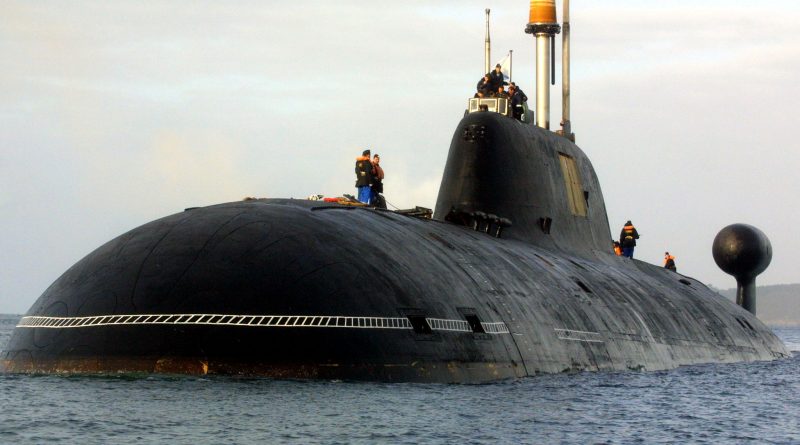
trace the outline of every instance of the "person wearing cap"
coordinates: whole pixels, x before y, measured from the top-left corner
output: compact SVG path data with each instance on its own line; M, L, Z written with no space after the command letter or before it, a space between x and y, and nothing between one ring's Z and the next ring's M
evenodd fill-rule
M509 88L514 88L515 92L519 93L521 96L523 102L527 102L528 98L524 93L522 89L514 82L510 82L509 84Z
M665 252L664 263L664 268L665 268L674 272L676 272L677 271L675 261L675 257L668 252Z
M355 185L358 191L357 195L359 201L366 204L370 204L372 193L371 185L373 181L373 167L370 161L370 156L371 152L367 149L362 152L362 155L356 158L355 168L355 172L357 179Z
M507 85L507 82L505 82L503 73L502 72L502 68L500 64L497 64L494 70L486 74L490 76L491 86L491 92L497 92L499 87L502 86Z
M511 104L513 117L519 120L521 120L524 109L523 103L527 102L528 98L521 89L512 81L509 88L509 95L511 98Z
M638 232L629 219L625 224L621 232L619 241L622 247L623 251L623 256L628 258L633 259L633 255L636 244L636 240L640 238Z

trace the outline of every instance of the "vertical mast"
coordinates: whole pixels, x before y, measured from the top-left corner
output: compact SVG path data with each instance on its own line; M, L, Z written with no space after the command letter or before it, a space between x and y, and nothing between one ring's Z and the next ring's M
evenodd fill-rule
M486 19L485 47L485 65L484 74L489 73L491 70L490 63L491 65L490 46L490 22L489 24L490 9L485 9Z
M531 0L529 22L525 29L525 33L534 34L536 43L536 108L535 117L537 126L546 129L550 129L550 94L549 89L550 85L551 55L551 40L560 30L560 26L556 20L555 0Z
M509 81L510 83L513 79L513 50L509 50Z
M571 130L570 109L570 30L569 7L569 0L563 0L563 24L562 45L562 119L561 123L564 136L568 138L574 142L575 137Z

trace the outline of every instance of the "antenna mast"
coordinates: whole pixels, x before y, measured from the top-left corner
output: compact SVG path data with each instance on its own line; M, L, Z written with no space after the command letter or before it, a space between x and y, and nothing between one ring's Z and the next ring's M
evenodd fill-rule
M569 0L563 0L563 23L562 46L562 119L561 123L563 135L567 138L574 142L576 138L571 129L570 110L570 30L569 7Z
M490 64L491 64L490 57L490 22L489 18L490 14L490 9L485 9L486 19L485 49L485 65L484 74L488 73L491 69Z

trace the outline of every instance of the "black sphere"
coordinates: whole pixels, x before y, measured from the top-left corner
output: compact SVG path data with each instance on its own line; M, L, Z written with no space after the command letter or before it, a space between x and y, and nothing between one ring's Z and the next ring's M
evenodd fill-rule
M753 278L765 270L771 262L772 256L772 247L770 241L764 233L755 227L745 224L732 224L722 229L716 236L713 243L712 251L715 262L723 271L737 278Z

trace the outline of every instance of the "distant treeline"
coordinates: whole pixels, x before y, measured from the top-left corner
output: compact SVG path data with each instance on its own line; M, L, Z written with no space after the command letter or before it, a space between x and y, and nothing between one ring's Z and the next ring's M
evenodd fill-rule
M800 284L787 284L785 285L757 286L757 294L756 305L758 318L766 324L774 326L800 326ZM714 289L720 294L732 300L735 300L736 288L724 290Z

